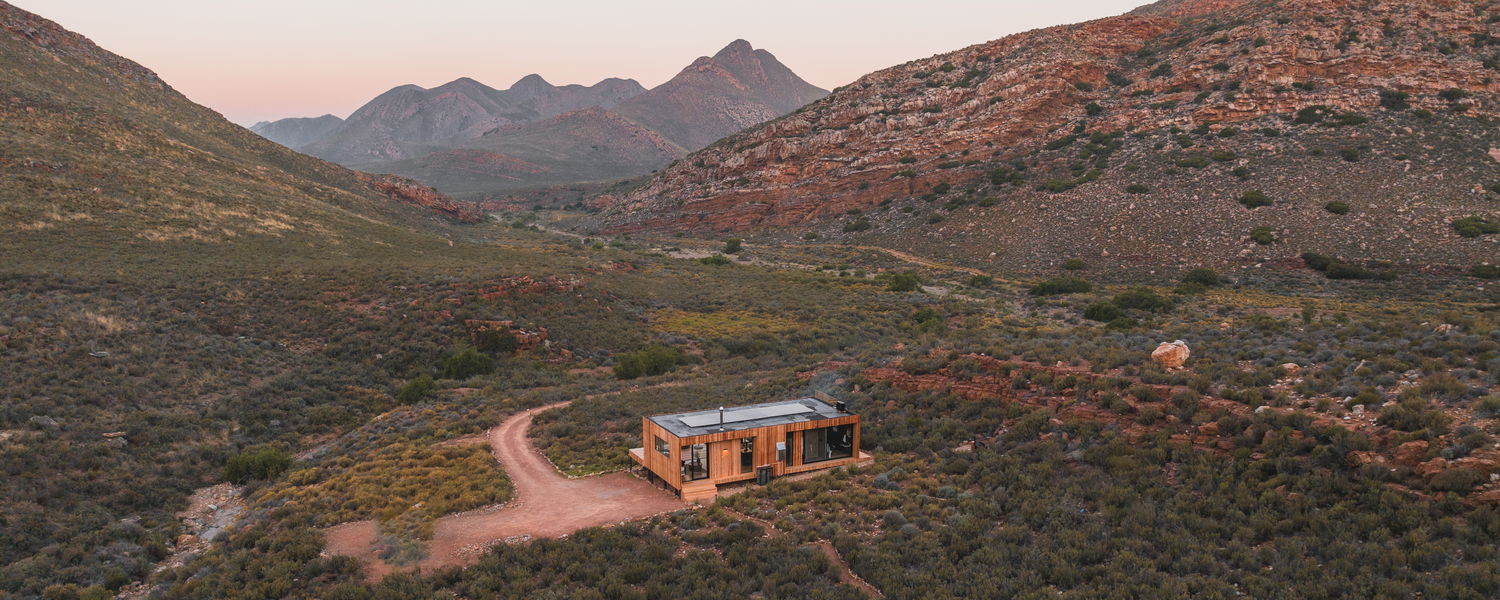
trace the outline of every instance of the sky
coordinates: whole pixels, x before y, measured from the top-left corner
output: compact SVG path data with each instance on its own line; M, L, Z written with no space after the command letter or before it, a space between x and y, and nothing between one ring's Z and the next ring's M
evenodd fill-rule
M538 73L554 84L591 84L608 77L634 78L648 88L666 81L699 56L710 55L737 38L769 51L809 82L829 90L875 70L1035 28L1117 15L1149 0L747 0L733 3L707 0L560 0L520 2L493 0L14 0L13 4L47 18L153 70L182 93L243 125L285 117L331 114L344 117L380 93L404 83L433 87L465 75L502 90L527 74Z

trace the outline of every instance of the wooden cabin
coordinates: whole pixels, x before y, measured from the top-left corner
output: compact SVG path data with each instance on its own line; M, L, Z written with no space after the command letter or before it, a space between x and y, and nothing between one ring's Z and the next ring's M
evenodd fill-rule
M754 405L643 417L642 447L630 450L632 459L691 503L715 498L719 485L747 481L767 482L771 478L847 465L871 459L860 451L860 416L850 413L842 403L805 398Z

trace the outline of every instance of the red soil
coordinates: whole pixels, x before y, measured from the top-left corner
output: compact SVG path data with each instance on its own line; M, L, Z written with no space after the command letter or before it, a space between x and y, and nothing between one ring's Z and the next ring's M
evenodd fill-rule
M488 433L494 455L508 473L514 488L513 500L501 507L446 516L436 521L427 557L416 566L426 572L442 566L473 564L494 544L560 537L588 527L613 525L688 507L674 495L626 473L614 473L571 480L560 474L532 445L526 435L535 413L568 404L564 402L529 410L512 416ZM376 581L397 568L379 559L372 547L376 534L375 521L358 521L326 529L325 554L353 556L365 562L367 578Z

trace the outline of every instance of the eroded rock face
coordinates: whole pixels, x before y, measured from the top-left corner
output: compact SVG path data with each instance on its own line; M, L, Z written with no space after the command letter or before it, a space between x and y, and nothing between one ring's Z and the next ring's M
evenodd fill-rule
M1190 350L1185 342L1181 340L1160 344L1151 354L1152 360L1161 367L1168 369L1175 369L1182 368L1190 356Z
M880 243L962 252L973 246L977 263L998 246L1042 257L1069 251L1127 262L1183 246L1222 262L1265 262L1265 258L1295 260L1296 253L1246 244L1251 225L1235 199L1246 189L1274 182L1226 177L1237 166L1254 175L1263 158L1307 152L1300 136L1330 134L1335 128L1291 123L1295 112L1320 105L1326 114L1407 115L1420 108L1441 115L1494 115L1500 90L1489 41L1500 29L1467 4L1446 0L1288 0L1247 3L1198 0L1168 3L1158 11L1032 31L872 73L795 113L730 137L678 162L606 209L596 225L606 233L764 231L770 235L813 227L826 240L844 215L856 209L872 216ZM1272 216L1288 240L1314 240L1334 226L1355 232L1338 241L1354 255L1362 245L1391 243L1384 260L1450 251L1427 236L1441 236L1456 207L1419 206L1400 181L1347 174L1288 159L1288 173L1266 178L1288 182L1287 192L1335 195L1352 180L1381 195L1379 211L1395 213L1412 242L1360 217L1313 224L1323 203L1307 198L1308 214ZM1146 167L1165 162L1163 171L1126 171L1126 159L1100 166L1100 183L1081 182L1073 192L1036 191L1050 185L1065 188L1098 164L1087 151L1057 161L1083 170L1050 172L1007 185L1004 171L1061 143L1076 151L1095 134L1122 133L1129 162ZM1484 154L1494 144L1480 139L1469 162L1366 164L1368 168L1408 182L1445 186L1444 197L1467 198L1480 169L1495 164ZM1183 184L1183 170L1170 168L1187 153L1203 157L1226 148L1219 176ZM998 207L955 211L944 224L930 227L923 214L949 203L973 202L998 194ZM1135 133L1199 130L1187 151L1167 132L1147 143L1133 143ZM890 203L910 202L916 213L911 219L871 215ZM1414 137L1407 146L1416 152L1426 124L1392 123ZM1143 234L1153 216L1184 221ZM1152 193L1133 196L1123 192L1130 183L1147 183ZM1347 128L1348 145L1360 147L1364 137Z
M393 199L430 209L462 222L475 223L483 219L483 214L477 205L456 201L426 186L411 180L391 175L375 175L359 173L360 177L368 184Z

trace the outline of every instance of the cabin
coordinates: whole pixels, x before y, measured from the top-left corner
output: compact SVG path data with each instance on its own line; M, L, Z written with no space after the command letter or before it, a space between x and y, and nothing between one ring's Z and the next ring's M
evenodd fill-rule
M643 417L642 447L630 450L630 457L647 471L649 479L657 480L677 491L686 502L702 502L716 497L719 485L750 481L766 484L771 478L827 469L870 460L870 455L860 451L860 417L848 411L846 404L828 399L805 398L752 405Z

